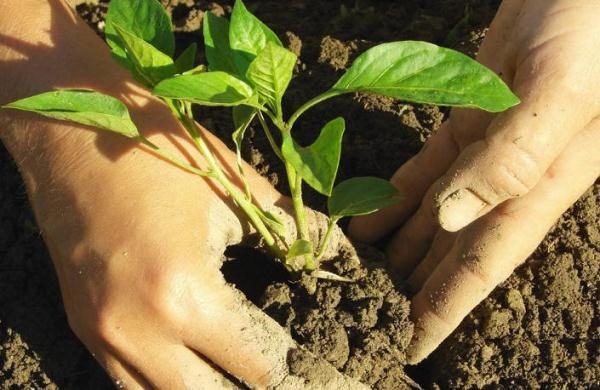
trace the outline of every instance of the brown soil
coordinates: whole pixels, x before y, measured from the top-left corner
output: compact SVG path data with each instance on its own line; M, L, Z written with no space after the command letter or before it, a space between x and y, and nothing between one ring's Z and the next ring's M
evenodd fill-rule
M414 383L403 371L406 362L405 351L412 336L413 326L409 319L409 300L396 289L383 266L383 262L358 263L351 261L355 249L342 250L337 258L323 265L323 269L357 281L356 283L348 283L320 280L310 277L303 277L298 280L289 280L289 276L281 267L251 251L238 248L230 251L224 270L226 277L244 291L248 297L290 332L294 339L316 355L322 357L340 371L377 389L412 388ZM312 363L301 356L292 356L288 361L292 373L301 376L321 375ZM367 253L358 253L363 258L384 258L371 250Z
M427 362L407 372L425 387L456 388L482 387L493 388L600 388L600 209L599 182L566 213L527 262L473 312ZM360 278L358 283L287 281L286 274L262 261L261 268L243 266L257 257L237 248L230 253L226 273L249 297L290 331L294 338L347 374L379 389L396 389L407 383L404 372L404 350L413 328L407 320L408 302L377 264L349 269L342 257L331 265L336 272ZM0 388L32 388L110 389L110 382L68 328L52 266L28 206L21 181L5 150L0 150L0 360ZM305 0L286 2L271 0L247 1L249 7L278 33L301 58L285 104L289 110L329 87L358 53L378 42L406 39L422 39L474 53L498 5L498 0L391 1L359 0L332 2ZM310 143L325 122L340 114L346 118L349 128L345 136L340 179L361 175L390 176L396 168L417 152L424 140L438 128L446 112L433 107L408 105L388 99L362 95L339 98L309 112L297 125L301 142ZM202 40L198 30L204 10L229 14L232 1L170 0L181 49L193 40ZM268 152L268 144L261 133L252 129L244 151L246 158L285 193L285 186L278 162ZM231 120L228 110L198 109L198 117L225 140L230 140ZM79 5L78 10L94 27L100 23L107 4L101 1L99 5ZM305 376L311 372L310 362L290 356L291 371ZM308 191L310 206L323 210L324 198ZM245 273L245 269L259 269L270 277L260 280ZM367 258L379 258L374 249L364 249Z

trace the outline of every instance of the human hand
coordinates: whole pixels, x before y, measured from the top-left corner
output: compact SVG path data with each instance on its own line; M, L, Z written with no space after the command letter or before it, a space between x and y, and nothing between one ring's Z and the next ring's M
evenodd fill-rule
M600 3L589 0L565 0L548 2L540 0L504 0L480 49L478 60L498 73L521 99L521 104L504 113L496 115L464 109L453 109L449 118L418 154L400 168L391 180L406 197L400 204L373 215L354 219L350 225L350 233L358 239L372 242L395 230L387 249L392 269L407 280L415 293L412 302L412 316L416 325L408 359L414 364L426 357L459 325L463 318L519 265L533 251L556 220L600 175L600 56L597 49L597 38L600 34Z
M173 166L130 140L29 114L2 110L0 114L0 137L14 157L24 178L37 220L55 265L69 322L73 330L121 388L208 389L234 386L221 372L227 371L253 387L303 388L304 381L289 374L287 363L288 353L297 346L279 325L246 301L237 290L225 283L220 267L226 246L240 242L249 232L248 224L236 214L235 208L217 185ZM129 76L114 63L102 42L59 1L28 0L22 3L9 4L0 16L0 79L7 88L0 91L0 104L35 93L60 87L95 89L125 101L140 131L157 145L203 169L203 162L194 160L195 148L167 108L134 83ZM285 217L286 200L255 172L246 166L247 176L256 199L263 208ZM234 155L216 138L202 129L204 137L226 171L234 177L237 170ZM361 388L330 367L332 388ZM309 213L312 226L319 226L318 214Z
M114 161L100 159L87 153L70 161L77 166L68 171L58 183L40 186L33 202L39 224L57 271L65 308L71 328L116 382L125 388L220 388L227 383L217 366L250 384L261 388L280 382L287 373L286 354L295 345L280 327L244 300L238 292L226 284L220 271L221 261L226 245L238 243L246 233L231 204L225 204L226 197L209 182L188 174L145 151L133 149L126 152ZM249 172L249 177L258 197L271 209L280 196L258 176ZM175 123L165 123L156 110L151 118L155 126L176 130ZM117 145L114 140L104 139L106 150L129 149L130 145ZM224 146L211 138L213 148L225 153ZM156 134L152 139L165 147L170 144ZM71 129L71 133L85 130Z

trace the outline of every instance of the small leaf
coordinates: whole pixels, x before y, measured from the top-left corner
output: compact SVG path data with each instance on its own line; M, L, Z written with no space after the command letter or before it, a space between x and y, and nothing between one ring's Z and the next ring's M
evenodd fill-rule
M351 283L352 282L356 282L355 280L350 278L341 276L331 272L323 270L315 270L310 273L310 275L316 278L326 280L330 280L334 281Z
M278 117L281 115L281 100L292 78L293 72L297 57L294 53L269 41L266 46L249 65L247 73L247 77L253 84L260 96L269 106Z
M191 69L182 73L184 75L192 75L207 72L207 68L206 65L202 64L200 64Z
M175 42L170 17L162 6L158 0L111 0L109 8L106 17L106 22L105 31L107 43L111 48L114 55L118 58L125 59L125 47L118 37L114 26L117 25L141 39L147 42L168 56L172 56L174 52Z
M162 80L170 77L176 73L176 69L175 65L170 57L158 50L150 44L130 33L116 24L114 27L117 34L121 39L126 50L126 56L137 72L143 78L144 84L151 87Z
M254 118L257 112L256 108L244 105L233 106L232 113L235 129L232 134L232 138L234 142L236 150L236 159L238 170L244 184L246 194L248 198L251 198L251 191L244 172L243 160L241 154L241 144L246 130ZM259 216L261 213L259 209Z
M233 140L236 147L236 151L238 151L238 155L241 148L241 144L246 130L254 118L257 112L256 108L244 105L241 105L233 107L233 119L235 130L232 135ZM238 156L240 160L241 160L241 156Z
M236 0L233 8L229 33L229 40L233 54L233 61L241 75L245 75L249 65L254 59L266 46L269 41L279 46L283 46L275 33L255 16L247 10L242 0Z
M260 210L259 215L261 219L270 230L274 232L281 237L285 237L287 232L285 224L281 218L274 214L268 211Z
M355 177L342 182L333 189L331 196L328 200L328 209L330 217L338 219L342 217L364 215L372 213L380 209L397 203L401 198L397 189L388 181L380 178L372 177Z
M308 147L303 148L296 144L290 136L284 137L282 148L282 152L285 158L311 187L323 194L327 196L331 195L332 190L339 164L341 153L342 139L345 128L344 118L338 117L325 125L316 141Z
M198 74L177 76L160 82L153 90L153 94L166 98L171 98L185 100L204 105L211 106L234 106L248 101L253 93L252 88L242 81L224 72L207 72Z
M229 36L229 31L230 25L228 20L224 18L216 16L210 12L206 12L203 21L203 31L205 47L205 53L210 71L222 71L233 74L239 75L236 67L233 62L233 53L230 45Z
M313 252L313 247L312 242L305 240L299 239L294 242L291 246L286 256L286 262L289 263L294 259L298 257L308 255Z
M354 92L368 92L413 102L453 106L480 108L492 112L502 111L519 103L519 100L496 74L476 61L458 52L424 42L405 41L386 43L371 48L357 58L349 69L337 82L332 89L341 93Z
M91 91L79 90L60 90L44 93L16 101L2 107L33 112L50 118L69 121L117 133L130 138L135 138L139 136L138 130L132 121L126 106L117 99L110 96Z
M194 42L187 47L180 55L175 61L175 66L177 73L183 73L188 71L194 68L194 64L196 59L197 49L197 44Z

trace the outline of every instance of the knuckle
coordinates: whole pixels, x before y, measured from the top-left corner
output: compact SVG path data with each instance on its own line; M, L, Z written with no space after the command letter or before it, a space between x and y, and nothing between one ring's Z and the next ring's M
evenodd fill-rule
M119 321L114 310L107 308L101 308L96 311L95 320L93 325L94 327L93 331L95 336L102 344L116 348L120 345L119 338L119 329L120 331Z
M480 256L475 254L466 254L461 257L461 267L464 271L480 281L482 285L490 285L494 283L494 278L490 271L490 268L484 265Z
M528 193L537 183L542 175L542 171L537 158L530 152L513 141L512 143L497 155L503 156L497 160L492 162L492 174L487 178L488 184L494 194L500 197L506 198L519 197Z
M490 212L490 217L493 218L503 224L510 224L519 223L522 219L523 212L522 208L515 207L514 203L506 202L499 205Z
M181 271L171 271L161 272L159 271L152 274L148 279L147 287L148 289L147 293L148 305L153 313L160 318L170 321L172 323L183 323L184 308L186 307L185 299L188 297L189 275Z

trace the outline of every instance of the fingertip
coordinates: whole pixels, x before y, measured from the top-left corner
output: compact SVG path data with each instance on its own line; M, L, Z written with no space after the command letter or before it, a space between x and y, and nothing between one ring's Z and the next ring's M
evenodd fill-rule
M413 303L413 312L418 316L414 321L415 324L414 333L407 351L407 362L412 365L419 363L429 356L442 342L452 331L455 328L450 323L445 321L429 310L423 312L418 315L419 305L415 300Z

